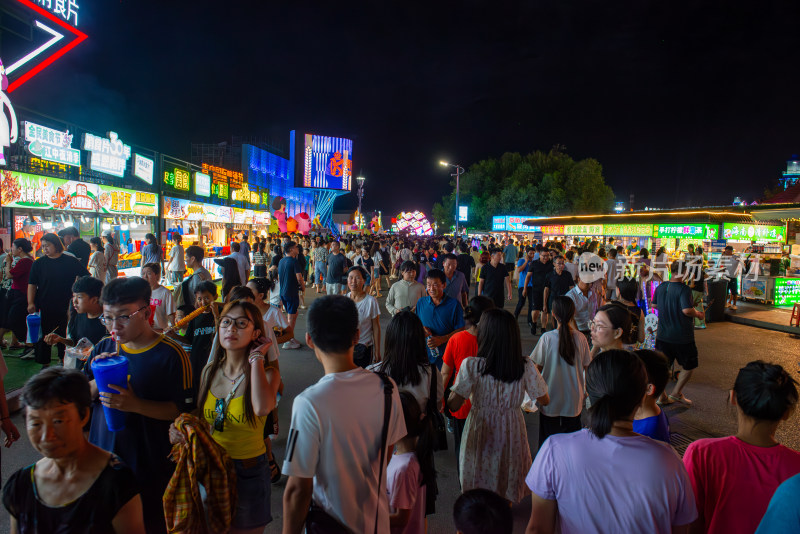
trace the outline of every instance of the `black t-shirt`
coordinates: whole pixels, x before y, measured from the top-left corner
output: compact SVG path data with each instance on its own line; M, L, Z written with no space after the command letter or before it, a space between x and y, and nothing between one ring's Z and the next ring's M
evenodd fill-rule
M469 287L471 278L472 272L475 266L475 260L470 254L466 253L462 253L457 256L457 270L464 274L467 284Z
M538 259L529 262L526 273L532 273L531 285L534 289L543 290L546 284L547 275L554 270L552 261L550 261L543 263Z
M557 296L561 296L566 295L570 288L574 286L575 284L573 277L565 268L560 275L554 270L548 273L545 284L545 287L550 288L549 297L550 300Z
M482 294L492 299L497 307L503 307L505 301L504 294L504 289L505 281L509 274L507 268L503 263L500 263L494 268L490 262L482 267L481 272L481 280L484 281L483 292Z
M57 258L51 258L44 256L33 262L28 283L37 286L35 305L40 309L66 312L72 296L72 287L77 277L88 276L87 268L82 266L76 258L71 256L63 254Z
M103 534L114 532L112 524L113 519L128 502L140 492L133 471L116 456L112 454L107 465L86 492L77 499L67 505L56 507L47 506L40 501L33 480L34 464L20 470L11 475L3 490L3 503L9 514L16 519L18 531L22 534L49 533L88 534Z
M291 256L286 256L280 260L278 269L280 284L280 295L292 298L297 298L300 287L295 274L302 274L302 270L297 259Z
M197 393L199 386L202 371L207 363L212 346L214 336L216 332L216 327L213 313L203 313L191 320L187 327L184 337L191 346L190 359L192 370L194 398L197 398Z
M94 345L108 335L106 328L101 322L99 316L92 319L88 317L88 314L83 314L73 313L70 318L67 329L68 337L77 343L80 339L85 337Z
M279 263L282 258L282 256L276 255L272 257L270 264L270 266L275 267L277 268L279 265Z
M75 256L79 261L83 268L87 268L89 258L91 254L91 249L89 244L82 239L76 239L67 247L67 251Z
M327 271L325 281L326 284L339 284L343 283L343 277L347 267L347 258L341 252L337 254L331 254L328 256Z

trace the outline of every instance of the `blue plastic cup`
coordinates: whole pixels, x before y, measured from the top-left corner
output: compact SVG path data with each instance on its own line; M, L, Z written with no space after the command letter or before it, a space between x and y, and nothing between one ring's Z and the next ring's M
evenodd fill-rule
M111 393L117 394L119 392L109 387L110 384L127 390L128 360L125 356L117 356L103 359L93 359L91 363L91 368L94 375L96 384L100 392ZM125 429L126 412L104 406L103 409L108 430L114 432Z
M27 341L29 343L36 343L42 339L41 326L41 316L37 313L29 314L26 319L26 325L28 330Z

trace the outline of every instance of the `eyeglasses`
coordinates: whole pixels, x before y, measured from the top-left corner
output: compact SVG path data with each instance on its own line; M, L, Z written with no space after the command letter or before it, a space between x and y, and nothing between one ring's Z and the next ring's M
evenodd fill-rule
M149 308L149 305L145 305L140 308L133 313L129 315L122 315L115 317L116 318L103 315L100 318L101 323L105 326L110 326L115 323L121 326L127 325L131 319L141 311Z
M253 322L250 318L244 317L233 318L226 316L222 316L220 323L220 328L230 328L233 324L239 330L243 330L247 328Z
M598 330L609 329L610 327L606 325L597 322L593 320L592 319L589 323L590 330Z
M216 416L214 422L214 430L220 432L224 431L225 411L225 404L224 399L221 398L216 400L215 407L215 412Z

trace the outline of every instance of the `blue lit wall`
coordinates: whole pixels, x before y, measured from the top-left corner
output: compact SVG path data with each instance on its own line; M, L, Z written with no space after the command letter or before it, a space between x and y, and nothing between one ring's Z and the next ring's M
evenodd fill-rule
M242 169L246 180L249 184L268 189L271 199L277 196L283 196L287 202L287 216L293 216L301 212L307 212L313 220L315 213L314 191L294 188L291 180L289 160L283 158L262 149L244 143L242 153Z

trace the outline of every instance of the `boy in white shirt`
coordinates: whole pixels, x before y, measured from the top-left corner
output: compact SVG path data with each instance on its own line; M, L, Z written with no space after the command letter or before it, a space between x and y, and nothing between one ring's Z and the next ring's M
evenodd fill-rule
M142 268L142 276L149 284L151 288L151 292L150 307L154 310L153 317L153 329L160 332L167 328L174 320L174 316L176 311L176 307L170 290L160 284L161 276L161 266L157 263L147 263Z

